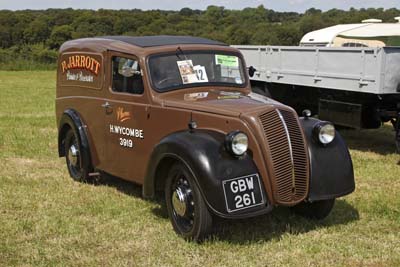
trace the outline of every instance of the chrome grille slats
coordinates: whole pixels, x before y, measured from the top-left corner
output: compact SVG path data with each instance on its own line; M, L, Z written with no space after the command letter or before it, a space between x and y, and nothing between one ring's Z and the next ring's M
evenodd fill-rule
M291 204L296 203L304 199L308 192L308 186L309 178L307 154L300 126L295 114L291 111L280 109L275 109L264 113L259 116L269 150L268 155L272 163L272 183L275 200L278 204Z

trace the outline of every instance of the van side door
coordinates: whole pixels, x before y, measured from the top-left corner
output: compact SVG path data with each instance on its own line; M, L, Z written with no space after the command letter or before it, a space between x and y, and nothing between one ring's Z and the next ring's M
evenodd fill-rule
M106 93L105 102L103 103L105 123L105 154L106 162L104 166L104 171L127 180L139 182L143 179L143 173L146 166L141 155L146 151L144 140L147 133L146 130L148 103L148 96L145 92L140 61L137 57L116 52L109 52L109 58L108 80L109 88Z

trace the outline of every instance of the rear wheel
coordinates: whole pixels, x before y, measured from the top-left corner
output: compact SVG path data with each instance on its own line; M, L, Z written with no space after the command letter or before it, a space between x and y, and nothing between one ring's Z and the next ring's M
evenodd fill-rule
M72 178L77 181L84 182L89 181L89 172L90 170L86 167L84 167L88 165L83 161L85 160L82 156L81 145L76 133L71 129L67 133L65 137L65 142L66 162L69 173Z
M335 199L330 199L328 200L324 200L312 202L303 202L293 207L292 208L296 214L307 218L321 220L328 216L333 208L335 201Z
M165 189L166 204L169 216L174 229L181 236L188 240L201 241L209 235L212 227L212 218L193 176L188 168L183 163L176 163L171 168L168 174Z

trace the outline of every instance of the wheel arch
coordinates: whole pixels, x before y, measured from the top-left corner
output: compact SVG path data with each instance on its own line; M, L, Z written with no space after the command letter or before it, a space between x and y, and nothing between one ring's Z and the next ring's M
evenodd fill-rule
M267 212L264 206L257 208L241 211L235 214L230 214L227 212L222 184L223 180L239 177L251 174L258 173L258 169L250 156L246 155L240 158L234 157L224 149L224 134L207 130L196 130L194 131L187 131L177 132L167 136L160 141L155 147L149 161L145 178L143 184L143 196L146 198L152 198L156 195L157 189L161 189L165 183L167 176L167 172L174 162L179 161L186 165L191 172L205 202L212 212L222 217L231 218L242 218ZM267 199L263 189L264 199Z
M182 160L175 155L171 154L168 154L161 158L157 165L154 176L154 194L156 193L155 192L164 190L165 185L167 178L168 173L171 168L175 163L182 162ZM187 165L184 161L183 163Z
M62 125L59 131L58 138L58 151L59 157L63 157L66 156L65 145L65 140L67 133L72 127L67 123L66 123Z
M197 176L192 166L194 161L189 159L190 155L184 148L184 144L180 142L183 139L187 139L186 132L176 132L162 139L155 147L153 151L148 164L143 186L143 196L146 198L154 198L157 192L163 190L169 170L174 163L181 162L191 171L197 183ZM200 190L202 192L201 187Z
M65 146L65 138L68 131L72 130L76 133L79 140L80 150L84 159L83 161L88 169L92 169L92 164L88 137L86 131L86 126L83 122L78 112L72 109L67 109L62 114L58 128L58 149L59 157L62 157L66 155Z

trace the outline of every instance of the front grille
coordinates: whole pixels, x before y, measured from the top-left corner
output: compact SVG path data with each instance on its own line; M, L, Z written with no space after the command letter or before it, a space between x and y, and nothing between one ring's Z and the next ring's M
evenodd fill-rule
M308 192L308 183L309 179L308 166L308 162L305 145L299 124L295 114L290 111L276 109L267 112L259 116L264 132L269 149L270 156L272 164L272 184L275 200L279 204L294 204L304 199Z

